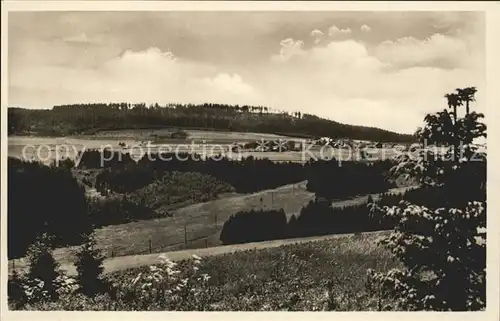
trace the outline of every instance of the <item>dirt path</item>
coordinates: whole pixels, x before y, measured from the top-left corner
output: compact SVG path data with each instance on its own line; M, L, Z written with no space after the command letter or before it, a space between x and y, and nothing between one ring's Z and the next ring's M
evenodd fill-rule
M341 234L301 238L288 239L259 242L231 245L178 251L141 255L134 255L111 258L104 260L103 264L105 273L110 273L118 271L150 265L159 264L160 262L159 256L164 255L173 261L179 261L191 258L194 254L200 257L205 257L233 253L233 252L259 249L274 248L286 245L311 242L321 241L355 235L355 233ZM61 269L65 271L69 275L76 275L76 270L73 264L61 264ZM373 232L359 233L364 235L379 234L383 232ZM12 266L9 264L9 275L12 271Z

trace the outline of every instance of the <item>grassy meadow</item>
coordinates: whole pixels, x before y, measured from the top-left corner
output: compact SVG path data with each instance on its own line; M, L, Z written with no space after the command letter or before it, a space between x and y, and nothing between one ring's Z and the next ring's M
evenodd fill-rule
M391 254L377 244L376 240L386 232L349 235L327 240L285 245L276 248L256 249L201 258L198 275L208 274L209 280L197 289L197 295L182 304L185 310L225 311L272 311L281 310L318 311L323 310L358 311L377 310L379 301L366 287L366 271L370 268L385 272L399 265ZM31 306L27 309L58 310L167 310L176 309L160 298L136 297L128 301L127 297L112 298L108 293L91 299L78 295L61 299L55 302ZM112 273L108 276L112 283L123 291L129 287L132 281L139 273L147 274L151 267L145 266ZM179 267L182 275L188 275L192 270L193 259L179 262ZM329 284L335 285L329 290ZM138 287L142 285L139 280Z
M85 149L98 149L105 146L118 150L123 150L118 144L122 142L129 146L137 146L129 151L138 158L142 156L139 146L144 142L151 142L150 152L165 152L166 146L160 147L160 145L166 145L173 151L197 153L206 157L210 157L221 154L231 157L236 156L228 152L230 144L237 143L243 143L262 140L276 140L280 139L302 141L303 138L273 134L245 132L235 132L187 129L183 130L188 136L184 139L170 137L175 130L171 128L165 129L139 129L117 130L104 130L91 134L62 137L8 136L8 156L20 158L23 154L23 148L29 146L24 152L25 156L29 159L40 159L45 163L49 163L56 158L57 152L61 156L75 159L78 153ZM326 148L321 153L320 146L314 146L309 152L295 151L288 152L243 150L240 154L241 157L267 158L275 162L286 161L303 163L313 157L327 159L333 157L345 161L359 159L359 155L353 153L346 149L336 148ZM396 155L396 151L390 149L374 148L368 152L367 157L371 160L390 158ZM143 147L142 152L146 152L147 148ZM40 145L45 147L37 149Z

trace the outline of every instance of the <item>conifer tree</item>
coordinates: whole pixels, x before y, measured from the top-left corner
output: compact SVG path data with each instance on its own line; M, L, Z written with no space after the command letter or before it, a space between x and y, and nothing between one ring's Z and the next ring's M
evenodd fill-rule
M87 296L94 296L99 293L102 292L104 283L101 275L103 271L103 262L104 258L100 250L96 246L96 242L93 234L88 234L84 236L85 240L77 254L76 253L77 260L75 264L77 272L77 282L80 287L80 291Z
M52 241L48 234L44 233L39 235L33 244L28 248L27 255L29 263L27 278L31 282L42 282L42 291L45 292L47 297L53 300L57 299L58 295L57 290L58 288L57 281L60 275L59 265L55 260L53 256L51 243Z

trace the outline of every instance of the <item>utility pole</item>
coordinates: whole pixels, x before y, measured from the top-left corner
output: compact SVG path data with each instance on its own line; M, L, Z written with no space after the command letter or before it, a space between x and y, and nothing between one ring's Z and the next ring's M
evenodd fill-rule
M203 175L205 174L201 173L200 172L201 176L201 200L203 200L204 194L205 189Z

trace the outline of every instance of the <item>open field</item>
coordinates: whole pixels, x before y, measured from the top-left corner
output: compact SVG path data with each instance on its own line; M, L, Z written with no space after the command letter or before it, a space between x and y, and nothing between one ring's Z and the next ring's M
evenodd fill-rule
M360 153L346 149L316 146L302 151L286 151L288 152L242 150L238 152L230 152L229 145L236 141L253 141L261 139L277 139L285 136L251 133L234 133L199 131L191 131L196 138L192 143L189 138L184 141L177 139L168 139L159 144L141 145L142 140L140 134L121 137L109 135L96 136L92 135L75 137L34 137L14 136L8 137L8 156L33 160L39 160L45 163L49 163L56 158L66 158L75 159L79 152L92 149L108 148L130 152L137 160L148 152L153 153L160 152L195 153L203 157L216 157L220 155L235 159L252 156L256 158L267 158L273 161L287 161L304 163L313 158L328 160L333 158L344 161L360 160ZM398 151L391 149L374 148L367 151L367 161L391 158L397 155ZM124 149L118 145L121 141L132 148ZM214 137L214 139L204 139L207 137Z
M169 139L170 135L176 130L172 128L166 128L164 129L139 129L117 130L100 131L94 134L60 137L17 136L9 136L9 145L21 145L32 144L37 145L44 144L48 145L63 144L78 144L92 146L99 146L102 144L118 145L119 142L124 142L131 145L145 141L150 141L154 144L155 139L161 139L164 143L183 144L190 144L192 140L196 143L229 144L236 142L246 142L260 140L275 140L280 139L297 140L301 140L301 138L273 134L245 132L236 132L218 131L202 130L180 129L188 135L186 139Z
M178 128L188 134L186 141L192 141L200 142L204 141L214 143L222 143L245 142L263 139L269 140L276 139L300 139L280 135L264 133L240 132L219 131L203 130L188 129ZM93 138L104 139L120 139L143 140L150 140L156 136L159 138L166 137L176 130L172 128L166 128L164 129L139 129L119 130L101 131L89 136Z
M265 208L284 209L288 218L299 212L310 200L314 199L314 193L306 191L306 181L298 184L285 185L276 189L263 191L247 195L232 195L225 198L203 203L194 204L175 211L173 217L139 221L125 224L108 226L96 230L96 237L98 245L107 257L149 253L149 243L151 239L151 250L155 253L185 249L194 249L221 245L219 237L223 222L238 211ZM64 264L68 264L74 260L74 250L78 247L60 248L54 251L54 258ZM363 195L352 199L335 201L332 205L338 207L348 206L365 203L369 195ZM391 189L390 192L401 192L413 187ZM15 264L19 267L24 265L24 259L16 259ZM373 200L377 199L377 194L372 194Z

